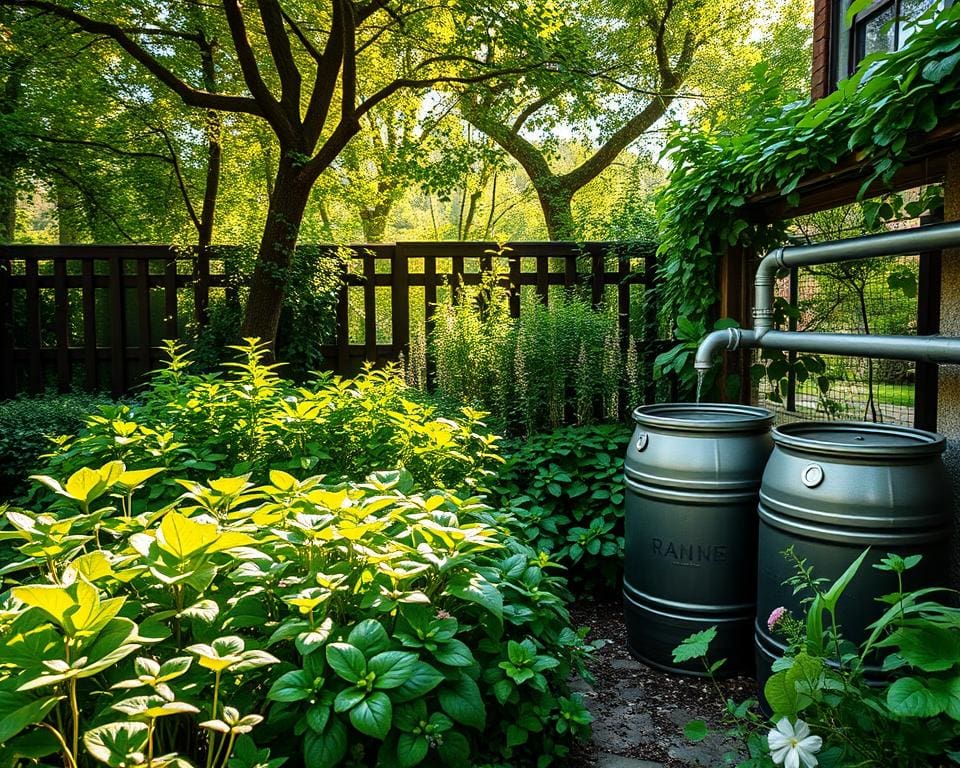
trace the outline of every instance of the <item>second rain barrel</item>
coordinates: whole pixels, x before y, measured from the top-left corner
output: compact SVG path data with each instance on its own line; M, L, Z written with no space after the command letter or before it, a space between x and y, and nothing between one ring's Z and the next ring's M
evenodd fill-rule
M659 668L696 674L705 671L700 660L676 666L671 651L687 636L717 624L719 634L711 646L710 660L728 659L722 671L730 673L752 668L752 628L755 600L756 550L756 510L760 480L772 446L769 433L773 417L767 409L726 404L664 404L638 407L633 413L636 426L625 459L626 508L625 517L624 605L628 647L634 657Z
M773 429L774 449L766 468L760 492L757 614L756 619L757 670L761 691L774 660L785 653L783 639L769 631L766 623L771 611L782 605L801 618L800 596L782 583L796 573L794 565L780 554L789 546L813 568L813 576L835 581L868 546L872 551L838 602L838 620L844 637L858 645L867 638L866 627L881 615L885 607L874 598L896 591L896 575L871 567L888 553L923 556L919 565L903 574L905 592L929 586L947 586L949 575L949 543L953 511L952 483L940 457L946 445L941 435L900 426L854 422L788 424Z

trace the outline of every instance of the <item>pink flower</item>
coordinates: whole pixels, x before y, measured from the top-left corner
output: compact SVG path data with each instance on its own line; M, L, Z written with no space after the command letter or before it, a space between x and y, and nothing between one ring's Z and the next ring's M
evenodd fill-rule
M774 609L771 613L767 621L768 631L773 632L776 626L783 618L787 613L787 608L781 606Z

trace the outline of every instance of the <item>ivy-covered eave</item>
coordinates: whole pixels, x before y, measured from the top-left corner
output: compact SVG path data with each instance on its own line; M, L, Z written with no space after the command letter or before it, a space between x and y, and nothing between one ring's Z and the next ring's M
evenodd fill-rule
M960 148L960 120L947 125L942 125L933 131L910 136L908 142L909 150L900 157L901 166L889 180L873 178L865 189L863 183L873 175L874 161L868 157L851 155L828 171L812 172L797 184L792 202L774 186L749 196L744 207L744 218L753 223L769 222L807 214L889 192L896 192L942 181L946 173L947 156Z
M714 267L723 250L733 245L762 250L784 236L773 215L760 215L764 204L778 217L796 215L820 193L821 208L841 204L851 191L837 180L856 187L852 199L889 187L932 160L931 149L957 136L956 126L960 121L960 4L927 18L927 24L899 51L867 57L855 75L839 84L836 92L811 104L800 102L773 109L780 92L769 72L759 72L745 128L738 135L695 126L681 129L669 144L675 168L657 203L664 300L679 316L703 322L715 302Z

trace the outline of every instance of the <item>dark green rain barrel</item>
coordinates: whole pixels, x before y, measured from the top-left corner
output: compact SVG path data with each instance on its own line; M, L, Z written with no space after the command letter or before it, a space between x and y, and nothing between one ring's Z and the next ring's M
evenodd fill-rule
M814 569L813 575L835 581L868 546L872 550L837 605L842 635L858 645L868 636L865 628L882 614L885 606L874 599L897 590L896 575L871 567L889 552L905 556L922 554L921 564L904 574L904 589L908 591L930 586L947 586L949 577L949 542L954 501L951 480L941 459L946 440L938 434L898 426L855 422L793 423L773 429L775 447L763 475L759 507L758 589L756 623L757 670L761 691L774 660L785 652L784 639L768 629L767 621L773 609L782 606L801 618L800 596L782 582L795 574L795 567L780 554L789 546Z
M658 668L697 674L705 671L700 661L676 665L671 652L685 637L716 624L719 634L711 646L710 659L728 659L723 671L731 673L753 668L752 627L755 610L756 542L756 512L760 480L772 446L769 433L773 417L766 409L736 405L714 404L664 404L638 407L632 414L636 425L625 459L626 508L625 517L624 607L629 651L637 658Z

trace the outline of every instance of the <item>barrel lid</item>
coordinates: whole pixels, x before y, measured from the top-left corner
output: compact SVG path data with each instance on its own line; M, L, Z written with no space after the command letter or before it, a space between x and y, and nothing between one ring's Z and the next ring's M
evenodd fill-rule
M723 403L669 403L641 406L633 410L633 419L637 424L648 427L688 432L721 432L766 430L773 422L774 415L765 408Z
M893 459L910 456L938 455L945 450L945 437L935 433L896 425L862 422L831 422L827 423L807 422L797 422L774 427L772 434L776 445L820 455L863 456L883 456Z

